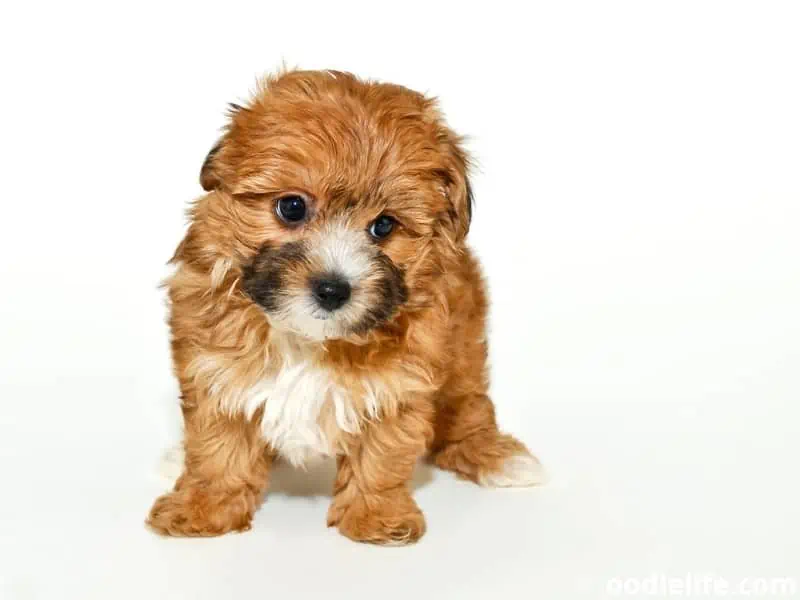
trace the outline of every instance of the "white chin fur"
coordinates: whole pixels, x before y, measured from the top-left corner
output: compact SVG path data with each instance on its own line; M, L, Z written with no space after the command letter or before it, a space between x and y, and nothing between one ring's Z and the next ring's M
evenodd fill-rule
M177 480L182 473L184 466L184 450L181 444L170 448L164 452L159 463L158 471L161 476L173 482Z
M368 308L356 298L352 300L345 306L333 313L327 313L315 303L313 299L304 296L289 302L280 313L268 315L271 325L276 329L286 332L291 332L312 341L321 341L346 337L354 324L358 322Z
M296 334L304 338L317 341L341 337L341 323L334 314L325 314L325 310L317 306L313 299L307 296L303 296L290 301L279 313L268 315L269 321L275 329Z
M488 487L525 487L543 484L547 479L545 471L537 458L529 454L518 454L507 458L498 470L482 473L479 478L479 484Z

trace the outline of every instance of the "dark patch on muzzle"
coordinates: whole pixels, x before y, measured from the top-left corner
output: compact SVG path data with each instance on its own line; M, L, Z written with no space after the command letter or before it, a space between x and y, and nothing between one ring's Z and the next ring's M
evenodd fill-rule
M364 316L352 329L354 334L363 334L375 327L390 320L400 306L408 300L408 290L404 280L404 272L384 253L380 252L373 260L377 270L380 274L379 285L379 295L378 302L368 310Z
M279 300L284 288L284 277L287 270L293 265L307 260L307 249L305 243L297 241L288 243L278 247L272 245L268 243L263 245L250 263L243 268L243 290L249 295L252 300L269 312L277 311L279 307Z

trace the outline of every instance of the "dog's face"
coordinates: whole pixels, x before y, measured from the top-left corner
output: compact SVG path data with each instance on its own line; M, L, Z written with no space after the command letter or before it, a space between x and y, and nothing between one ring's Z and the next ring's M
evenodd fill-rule
M214 246L233 248L244 292L265 311L273 327L290 330L315 340L358 337L389 323L404 311L418 309L435 300L430 294L431 281L442 276L447 257L457 254L469 227L471 198L466 175L466 157L456 136L443 124L433 101L399 86L361 82L349 74L325 72L291 72L267 81L253 100L245 107L234 106L226 133L207 158L201 173L201 184L210 194L206 211L195 210L195 218L204 218Z

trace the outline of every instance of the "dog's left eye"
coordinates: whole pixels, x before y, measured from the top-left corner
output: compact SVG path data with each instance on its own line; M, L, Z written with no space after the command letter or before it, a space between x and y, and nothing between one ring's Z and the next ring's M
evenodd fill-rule
M371 236L376 239L384 239L392 232L396 224L396 220L392 217L388 215L381 215L371 223L368 230Z

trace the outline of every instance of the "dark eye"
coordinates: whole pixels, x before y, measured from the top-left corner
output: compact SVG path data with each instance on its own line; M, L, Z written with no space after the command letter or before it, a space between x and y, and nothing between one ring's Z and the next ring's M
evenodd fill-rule
M307 211L305 199L298 195L290 195L279 198L276 204L276 213L281 220L288 224L298 224L306 218Z
M392 217L387 215L381 215L371 223L368 229L369 234L376 239L384 239L392 232L396 224L396 220Z

